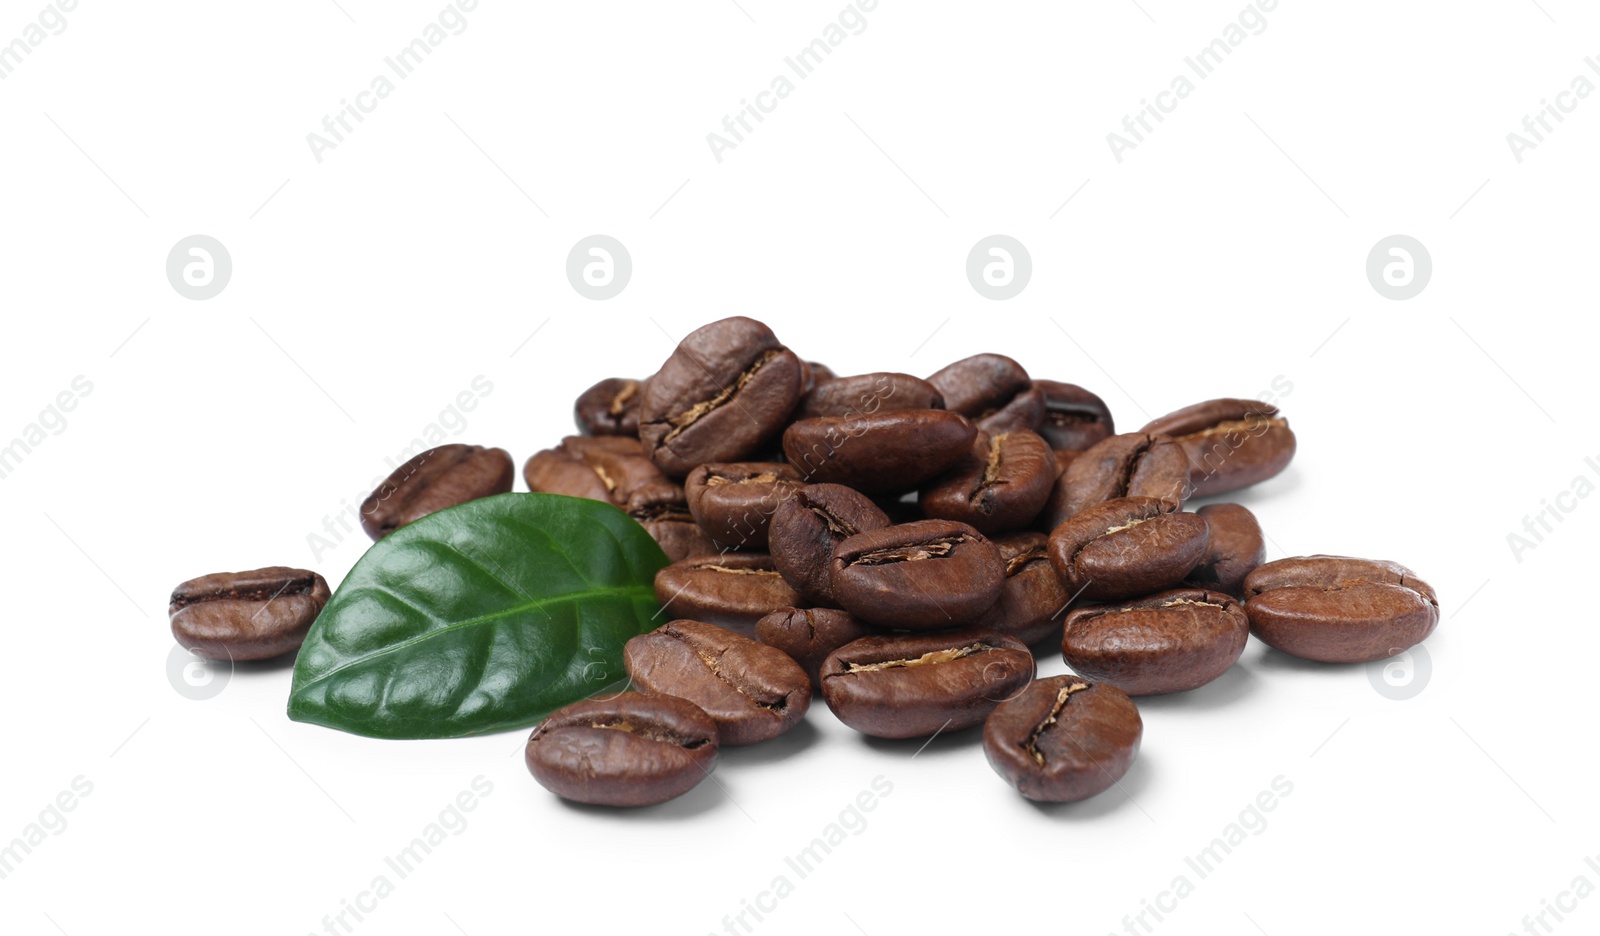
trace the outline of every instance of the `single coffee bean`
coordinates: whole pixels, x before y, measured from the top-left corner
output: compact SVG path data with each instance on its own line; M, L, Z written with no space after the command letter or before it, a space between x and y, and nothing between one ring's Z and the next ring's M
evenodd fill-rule
M578 397L574 409L574 416L577 427L582 434L594 436L638 436L638 417L642 386L642 381L623 378L607 378L591 387Z
M708 776L716 761L721 739L716 724L706 712L691 702L669 695L646 692L625 692L611 697L586 699L553 712L532 731L525 749L525 763L539 784L564 799L590 804L627 807L654 805L682 795Z
M1438 624L1439 608L1435 590L1406 567L1390 561L1317 555L1277 560L1258 567L1244 579L1245 605L1253 635L1272 647L1300 658L1321 662L1350 663L1375 661L1399 654L1424 640Z
M822 694L830 709L845 725L870 736L895 739L918 737L961 730L981 723L994 708L1026 686L1034 673L1034 659L1024 644L1007 636L970 630L932 634L867 636L842 646L827 656L820 673Z
M841 646L868 635L869 629L846 611L828 608L785 608L765 616L756 623L756 636L761 642L781 650L795 660L807 673L814 689L820 689L820 669L827 656Z
M889 526L890 518L868 498L853 489L838 484L814 484L802 488L779 507L769 523L769 548L775 567L785 581L807 601L829 607L835 603L831 585L831 561L835 547L845 539L856 534Z
M695 520L689 510L684 490L677 485L664 479L644 485L633 492L624 507L629 516L644 527L661 547L670 561L675 562L689 557L715 555L720 551L717 545Z
M831 416L853 416L900 409L944 409L944 398L932 385L914 376L902 373L880 372L833 379L815 387L802 398L793 418L804 419Z
M955 465L967 455L978 431L962 416L943 410L888 410L856 416L820 417L793 422L783 433L782 443L786 459L808 483L841 483L871 495L911 491Z
M1156 497L1181 506L1188 483L1188 462L1182 448L1166 438L1143 433L1130 433L1109 437L1094 445L1072 461L1056 482L1058 491L1051 497L1055 512L1049 519L1056 525L1090 506L1121 497L1138 496Z
M1249 399L1218 399L1191 405L1152 421L1141 431L1170 437L1184 450L1189 461L1192 496L1208 496L1236 490L1269 478L1281 472L1293 458L1297 444L1295 435L1275 406Z
M1242 598L1244 578L1265 560L1265 537L1253 513L1240 504L1226 503L1202 506L1196 513L1207 521L1210 537L1206 556L1189 577L1189 582L1197 586L1224 592L1237 598Z
M711 623L746 636L753 635L756 621L775 610L802 605L803 601L775 570L770 554L750 552L693 557L673 563L657 572L654 584L656 597L673 617L687 617Z
M746 462L702 465L691 471L685 482L685 490L690 511L703 530L718 542L733 548L747 550L764 550L768 549L769 523L774 513L804 485L795 469L786 464Z
M360 506L360 524L373 540L379 540L401 527L431 513L477 499L511 491L515 464L504 449L462 444L447 444L419 453L396 469Z
M1067 614L1061 651L1067 664L1082 677L1117 687L1132 696L1182 692L1207 684L1223 674L1241 656L1249 635L1249 621L1241 604L1226 594L1199 589L1175 589L1126 603L1079 608Z
M803 391L808 392L817 386L836 379L838 375L827 365L813 361L803 361Z
M1210 539L1206 521L1193 513L1181 512L1174 503L1151 497L1126 497L1098 504L1074 515L1049 535L1051 560L1069 592L1092 601L1113 601L1150 594L1181 582L1203 559Z
M1067 802L1085 799L1106 790L1124 776L1137 755L1142 736L1142 720L1132 700L1118 688L1069 674L1036 680L1019 695L999 705L985 722L983 736L985 754L992 767L1026 799L1047 802Z
M1019 532L996 536L992 540L999 551L1005 570L1005 585L994 605L973 623L972 628L1004 634L1030 645L1052 638L1059 642L1067 606L1071 598L1051 563L1045 534L1036 532Z
M927 379L944 397L946 408L968 417L984 432L999 433L1020 429L1035 430L1041 426L1045 411L1044 391L1035 388L1025 369L1013 359L999 354L978 354L952 363Z
M646 386L640 409L640 435L646 454L668 475L680 479L701 463L740 461L760 451L766 442L778 434L797 403L802 387L801 361L764 324L745 317L731 317L700 327L685 338Z
M1040 436L1025 429L993 435L980 434L968 458L923 488L918 500L927 517L966 522L984 534L992 534L1025 527L1037 517L1055 486L1057 462L1054 453Z
M568 436L557 448L540 451L530 458L524 467L524 478L531 491L581 497L608 502L624 508L635 492L667 480L661 471L645 456L639 440L620 436Z
M924 520L861 533L841 541L834 551L831 564L832 593L841 606L864 621L882 627L922 631L946 629L970 623L995 603L1004 587L1004 567L998 550L989 540L968 524L941 520Z
M683 698L701 707L716 723L723 745L745 745L774 738L801 721L811 702L811 681L799 665L782 651L710 624L691 620L675 620L650 633L631 638L623 648L624 667L635 684L645 689Z
M177 642L191 652L205 659L239 661L270 659L297 650L332 593L321 575L306 570L283 567L270 567L246 572L210 574L186 581L174 588L169 605L170 627Z
M1077 385L1052 381L1036 380L1032 384L1043 393L1045 414L1038 432L1055 449L1083 451L1115 433L1114 421L1104 401L1097 395Z

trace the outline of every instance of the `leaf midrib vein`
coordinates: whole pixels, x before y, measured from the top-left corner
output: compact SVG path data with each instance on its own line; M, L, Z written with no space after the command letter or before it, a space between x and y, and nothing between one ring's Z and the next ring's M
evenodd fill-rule
M358 666L381 656L397 653L417 643L435 638L455 630L498 620L532 610L543 610L546 606L593 598L597 599L614 596L654 597L653 587L641 585L633 585L613 588L586 590L533 601L493 613L449 624L441 628L426 631L398 643L347 661L309 680L292 694L299 696L308 688L329 679L347 669Z

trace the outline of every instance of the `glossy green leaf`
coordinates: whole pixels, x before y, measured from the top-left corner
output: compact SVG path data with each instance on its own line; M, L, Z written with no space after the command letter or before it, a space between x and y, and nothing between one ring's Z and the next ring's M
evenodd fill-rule
M625 641L662 623L652 581L668 560L648 533L620 510L597 501L547 494L507 493L443 510L399 529L370 548L344 580L311 629L296 661L288 710L289 718L380 738L433 738L461 736L529 726L556 708L588 696L624 678L620 652Z

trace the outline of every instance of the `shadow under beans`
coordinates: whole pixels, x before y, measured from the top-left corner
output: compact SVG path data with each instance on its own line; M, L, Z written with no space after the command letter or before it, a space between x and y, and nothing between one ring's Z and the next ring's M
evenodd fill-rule
M1254 663L1264 672L1276 672L1332 676L1339 677L1366 666L1366 663L1337 663L1321 662L1303 659L1270 647L1264 647L1264 650Z
M943 731L929 739L928 735L905 739L890 739L861 735L862 742L873 751L891 756L902 756L908 759L920 755L937 755L948 751L959 750L980 746L982 739L982 723L955 731Z
M1067 820L1094 820L1125 809L1143 813L1139 800L1149 787L1153 776L1159 771L1150 765L1150 759L1141 751L1126 774L1109 788L1087 799L1074 802L1055 803L1027 800L1028 804L1045 816Z
M725 789L725 780L717 776L718 770L714 768L712 774L686 793L664 803L641 807L618 807L580 803L557 797L557 801L566 809L597 819L619 819L630 823L647 822L678 822L692 819L717 809L738 809Z
M1208 711L1230 707L1256 692L1262 685L1262 679L1240 660L1210 683L1183 692L1134 697L1135 704L1142 711L1190 710Z
M266 660L240 661L231 663L233 675L245 675L273 673L292 670L298 655L292 653Z
M750 745L720 747L718 756L720 764L730 767L758 766L780 761L799 754L816 744L821 739L821 732L807 719L802 719L797 725L776 738Z

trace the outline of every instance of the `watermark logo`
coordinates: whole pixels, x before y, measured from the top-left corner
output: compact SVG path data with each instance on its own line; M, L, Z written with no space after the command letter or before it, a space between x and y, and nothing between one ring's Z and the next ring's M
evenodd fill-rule
M1596 483L1588 475L1580 474L1574 476L1568 488L1555 494L1552 498L1541 499L1541 510L1534 514L1524 516L1522 532L1508 532L1506 539L1513 557L1519 564L1523 562L1526 553L1537 549L1566 517L1576 511L1580 503L1596 490ZM1585 468L1596 477L1600 479L1600 455L1585 458Z
M181 696L194 701L204 701L214 698L222 693L231 679L234 665L231 660L215 660L202 657L189 648L175 644L168 656L166 664L167 677L174 690Z
M192 235L177 242L170 251L166 263L167 278L175 290L183 297L193 300L207 300L221 293L231 278L232 267L230 254L221 242L207 235Z
M1395 701L1405 701L1420 695L1430 681L1432 670L1431 658L1425 647L1419 645L1387 659L1370 662L1366 665L1368 679L1375 691L1385 698Z
M1031 256L1025 246L1015 238L1005 235L992 235L979 240L970 251L966 261L967 278L978 294L992 300L1007 300L1021 293L1031 278L1032 267Z
M1410 236L1396 234L1382 239L1375 244L1369 253L1366 264L1367 277L1373 288L1383 297L1393 300L1405 300L1413 298L1425 289L1431 278L1432 267L1430 254L1421 242Z
M609 236L596 234L586 237L576 243L567 257L566 270L568 280L579 294L591 300L607 300L619 294L628 284L632 273L631 255L619 241Z

